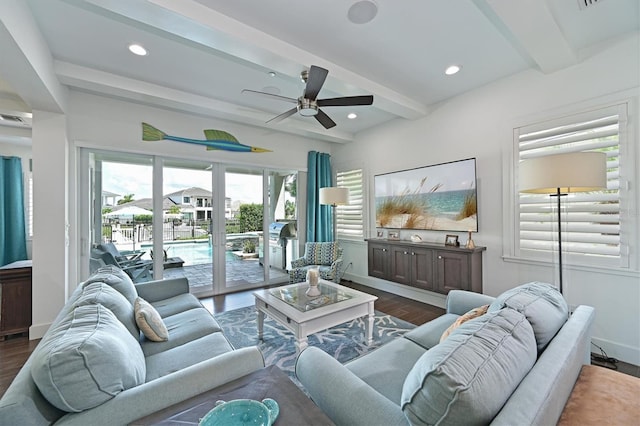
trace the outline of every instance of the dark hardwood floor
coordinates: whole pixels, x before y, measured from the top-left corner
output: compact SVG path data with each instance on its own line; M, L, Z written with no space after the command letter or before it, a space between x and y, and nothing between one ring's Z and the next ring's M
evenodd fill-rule
M417 325L423 324L443 314L443 309L352 282L343 280L342 284L377 296L378 298L375 304L376 310L380 311ZM0 342L0 397L5 392L17 373L36 346L40 340L31 340L23 336L15 336ZM213 313L218 313L254 305L253 290L200 299L204 306ZM640 377L640 367L629 364L619 362L615 365L620 372Z

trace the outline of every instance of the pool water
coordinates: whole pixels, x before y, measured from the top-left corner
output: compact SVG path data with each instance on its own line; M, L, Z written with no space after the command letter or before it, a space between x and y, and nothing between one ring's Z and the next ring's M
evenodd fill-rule
M193 242L181 243L177 242L173 243L165 243L164 248L169 258L174 257L179 257L185 261L184 266L192 265L212 263L212 249L207 240L203 242ZM236 260L232 253L227 251L225 254L225 259L227 262ZM151 246L143 248L150 250Z

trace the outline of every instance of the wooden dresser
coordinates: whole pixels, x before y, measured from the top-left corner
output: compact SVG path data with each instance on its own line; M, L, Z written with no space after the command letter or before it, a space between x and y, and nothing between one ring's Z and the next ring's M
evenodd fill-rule
M7 335L27 333L32 322L32 260L19 261L0 267L0 340L4 340Z

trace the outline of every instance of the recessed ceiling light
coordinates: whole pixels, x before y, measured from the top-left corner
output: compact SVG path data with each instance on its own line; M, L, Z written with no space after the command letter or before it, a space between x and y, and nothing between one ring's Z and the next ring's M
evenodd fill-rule
M362 24L367 23L373 20L377 14L378 10L378 7L376 3L370 0L356 1L348 10L348 19L353 23L358 24Z
M275 77L276 75L277 74L273 71L269 71L271 72L268 72L268 75L272 77Z
M457 73L461 70L461 66L457 65L450 65L450 66L446 68L445 73L447 75L453 75Z
M357 114L355 113L349 113L347 116L348 119L353 119L357 118Z
M129 45L129 50L133 53L140 56L144 56L147 55L147 51L145 48L138 44L133 44Z

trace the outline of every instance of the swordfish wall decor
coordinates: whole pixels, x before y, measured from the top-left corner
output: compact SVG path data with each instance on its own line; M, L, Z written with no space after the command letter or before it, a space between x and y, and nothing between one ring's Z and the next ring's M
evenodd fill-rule
M222 150L236 152L271 152L271 150L241 144L234 136L227 132L219 130L209 129L204 131L206 139L204 140L185 138L176 136L168 135L160 130L146 123L142 123L144 141L153 141L166 140L206 146L206 150Z

